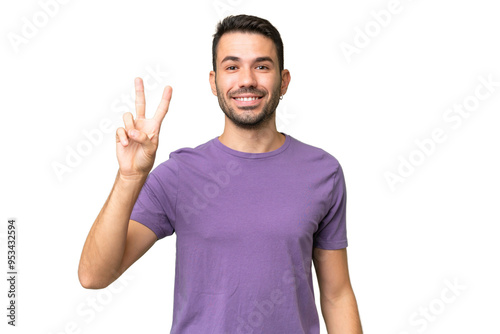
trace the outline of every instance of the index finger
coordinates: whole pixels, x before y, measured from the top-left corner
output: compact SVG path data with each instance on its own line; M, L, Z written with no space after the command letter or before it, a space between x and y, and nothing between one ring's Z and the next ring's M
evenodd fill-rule
M172 94L172 87L170 86L166 86L163 92L161 101L157 109L153 118L161 123L163 120L168 110Z

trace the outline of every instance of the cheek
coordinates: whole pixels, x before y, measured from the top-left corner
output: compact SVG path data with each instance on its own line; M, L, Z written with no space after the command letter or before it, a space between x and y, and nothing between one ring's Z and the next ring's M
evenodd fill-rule
M223 87L227 90L236 85L237 81L237 80L236 76L227 75L221 74L223 75L219 75L216 79L216 81L219 87Z
M273 93L275 90L280 89L281 85L281 78L277 78L273 77L271 78L267 78L265 82L265 86L270 93Z

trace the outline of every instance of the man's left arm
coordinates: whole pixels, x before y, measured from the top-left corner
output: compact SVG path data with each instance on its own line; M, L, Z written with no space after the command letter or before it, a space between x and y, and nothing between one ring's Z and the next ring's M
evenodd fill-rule
M327 250L318 248L314 248L313 253L313 261L320 291L320 299L321 309L327 328L328 334L362 334L362 329L356 299L350 281L347 260L347 253L346 248L333 250Z

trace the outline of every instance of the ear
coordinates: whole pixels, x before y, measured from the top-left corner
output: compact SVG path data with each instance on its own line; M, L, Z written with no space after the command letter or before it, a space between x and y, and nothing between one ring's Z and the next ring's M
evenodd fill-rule
M216 75L214 71L210 71L209 78L211 88L212 92L216 97L217 95L217 91L215 81L215 77Z
M280 95L284 95L287 91L288 86L290 82L291 78L289 70L284 69L281 74L281 84Z

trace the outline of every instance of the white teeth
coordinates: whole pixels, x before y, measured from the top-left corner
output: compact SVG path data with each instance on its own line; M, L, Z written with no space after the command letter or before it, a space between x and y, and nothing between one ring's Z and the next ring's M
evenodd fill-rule
M251 101L256 100L259 98L257 97L253 97L249 98L243 97L245 98L235 98L236 100L241 101Z

